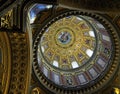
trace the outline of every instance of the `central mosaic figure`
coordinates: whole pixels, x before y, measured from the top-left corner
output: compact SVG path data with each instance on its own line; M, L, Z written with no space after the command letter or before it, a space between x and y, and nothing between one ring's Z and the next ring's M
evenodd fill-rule
M63 44L68 44L71 40L71 36L69 32L65 31L62 32L61 31L58 37L59 42Z

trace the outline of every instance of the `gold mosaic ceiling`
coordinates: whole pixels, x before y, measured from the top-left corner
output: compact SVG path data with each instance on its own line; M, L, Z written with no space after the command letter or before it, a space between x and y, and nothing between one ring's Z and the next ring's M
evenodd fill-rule
M39 68L47 78L57 84L66 86L68 87L83 86L91 82L99 77L106 69L109 63L109 60L111 56L112 46L111 37L110 39L109 34L104 26L99 22L91 17L78 15L73 15L69 16L63 17L50 24L49 26L41 30L43 31L38 38L40 37L37 49L37 54L38 64Z
M47 29L44 33L41 39L40 47L39 51L40 53L40 49L43 56L47 61L47 62L56 67L65 70L77 68L82 65L86 63L92 56L94 52L96 45L95 47L96 42L95 33L91 25L86 21L82 18L78 16L70 16L63 18L59 20L54 23L48 28Z

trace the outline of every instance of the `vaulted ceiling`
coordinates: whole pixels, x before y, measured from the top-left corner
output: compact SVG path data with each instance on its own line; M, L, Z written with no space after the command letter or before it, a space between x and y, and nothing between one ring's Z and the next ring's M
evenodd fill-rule
M120 1L118 0L61 0L0 0L0 63L0 94L48 94L109 94L113 92L119 92L120 84L119 80L120 80L119 62L120 58L120 13Z

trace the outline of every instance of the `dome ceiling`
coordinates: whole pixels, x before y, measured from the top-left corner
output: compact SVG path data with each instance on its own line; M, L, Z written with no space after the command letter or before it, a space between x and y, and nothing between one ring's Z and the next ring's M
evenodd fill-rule
M82 85L86 84L99 77L100 75L106 68L109 63L109 60L111 55L112 49L111 45L112 45L110 38L107 32L107 31L103 25L94 19L86 16L82 16L78 15L74 16L72 15L60 19L55 22L48 27L44 32L42 35L40 42L38 46L38 59L39 67L43 66L42 67L41 71L42 70L44 74L47 78L60 85L63 85L68 87ZM53 78L49 77L51 73ZM62 79L64 80L62 82L61 78Z
M74 16L68 16L70 17L66 17L59 20L54 23L49 27L47 29L44 33L42 37L41 38L40 47L39 47L41 51L41 56L43 53L43 57L47 60L45 61L48 62L53 66L62 70L68 70L78 68L86 63L91 58L96 47L96 44L95 33L90 23L86 22L85 20L80 17Z
M33 64L33 69L41 84L43 78L39 77L41 73L48 83L52 83L53 86L54 84L60 88L69 89L69 88L74 89L82 89L88 87L97 83L103 78L111 67L112 61L114 58L114 53L115 49L114 45L114 41L108 28L103 24L99 20L95 19L91 16L86 15L82 15L77 12L69 12L65 14L61 14L50 20L43 28L39 30L39 33L36 38L34 46L35 50L34 54L35 58Z

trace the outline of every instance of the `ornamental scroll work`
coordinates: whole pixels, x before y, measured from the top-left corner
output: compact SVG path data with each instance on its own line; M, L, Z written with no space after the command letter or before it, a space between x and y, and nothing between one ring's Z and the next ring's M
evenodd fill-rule
M10 29L12 28L12 22L13 18L12 20L13 16L12 18L13 11L11 10L9 11L5 14L5 15L0 18L0 28L1 30Z

